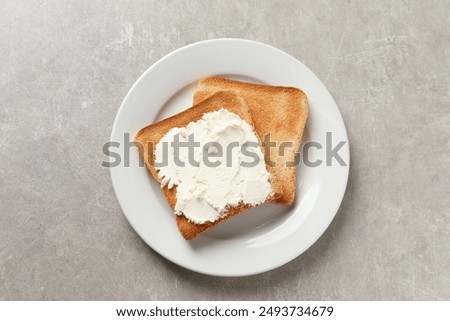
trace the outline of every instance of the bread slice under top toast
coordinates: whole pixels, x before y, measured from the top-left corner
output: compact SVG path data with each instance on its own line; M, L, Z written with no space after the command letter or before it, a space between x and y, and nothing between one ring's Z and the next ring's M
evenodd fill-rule
M265 141L266 135L270 135L270 140L276 143L276 147L270 149L270 158L266 150L268 149L263 149L267 165L270 161L275 162L275 166L267 166L274 179L274 185L282 188L274 202L286 205L292 204L295 199L295 166L285 166L290 163L294 162L296 153L299 149L308 113L307 98L304 92L297 88L272 86L241 82L214 76L200 79L194 98L194 105L221 91L234 91L245 100L252 119L255 130L261 142ZM291 142L292 146L284 149L284 154L278 147L284 142Z
M135 143L138 148L139 153L155 180L160 184L161 180L157 170L154 166L154 149L156 145L169 130L176 127L186 127L188 123L198 121L205 113L215 111L223 108L237 115L253 127L253 123L247 108L243 99L233 92L220 92L213 95L190 108L180 113L168 118L145 127L138 132L135 137ZM183 215L176 215L177 227L185 239L189 240L194 238L199 234L219 224L228 219L241 213L253 206L240 203L240 205L228 208L227 215L214 222L210 222L202 224L196 224L191 222ZM166 185L162 190L171 208L174 209L176 202L176 185L170 189ZM275 192L265 201L271 201L278 194L275 187L272 183L272 190ZM271 177L271 183L275 180Z

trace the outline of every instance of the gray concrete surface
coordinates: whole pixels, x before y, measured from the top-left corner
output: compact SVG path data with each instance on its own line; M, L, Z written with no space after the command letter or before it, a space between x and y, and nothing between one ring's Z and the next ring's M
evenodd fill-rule
M309 299L399 299L450 300L450 294L450 76L450 3L446 1L178 1L33 1L1 0L0 10L0 300L59 299L87 300L270 299L304 300ZM185 270L163 259L144 244L128 224L119 207L112 189L108 170L101 167L103 143L108 140L116 112L126 92L143 71L164 55L186 44L216 37L240 37L261 41L283 49L309 66L329 88L341 109L349 133L352 165L347 193L335 220L319 241L303 255L279 269L256 276L230 279L205 276Z

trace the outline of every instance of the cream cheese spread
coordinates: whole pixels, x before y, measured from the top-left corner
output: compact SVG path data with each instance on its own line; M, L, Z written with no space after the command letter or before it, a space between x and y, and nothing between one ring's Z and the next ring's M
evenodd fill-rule
M237 115L222 108L217 111L206 113L197 121L189 123L186 127L174 128L168 131L157 144L155 148L155 166L161 181L161 187L166 186L170 189L176 186L176 197L175 214L183 215L191 221L198 224L213 222L226 215L228 206L235 206L241 203L255 205L262 203L272 194L272 187L270 181L270 174L267 170L262 151L257 138L251 126Z

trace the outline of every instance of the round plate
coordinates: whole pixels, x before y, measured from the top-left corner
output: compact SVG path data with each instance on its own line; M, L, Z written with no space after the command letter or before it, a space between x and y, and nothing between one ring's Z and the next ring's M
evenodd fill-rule
M324 232L334 217L342 200L346 187L349 169L349 151L345 126L337 106L324 84L304 65L293 57L278 49L258 42L240 39L215 39L192 44L177 50L166 56L149 68L136 82L125 97L116 117L111 136L111 141L120 143L120 148L109 148L121 156L121 164L111 168L112 183L118 200L127 219L142 239L154 250L169 260L188 269L209 275L226 276L240 276L256 274L276 268L294 259L310 247ZM164 197L160 188L140 162L137 150L128 143L142 127L184 110L192 105L193 93L198 79L208 75L223 75L231 78L274 85L299 87L307 94L310 111L303 142L313 141L321 144L322 148L309 148L309 161L322 160L322 165L315 167L307 166L302 163L297 167L297 192L295 206L283 206L272 204L262 205L228 221L190 241L184 240L177 228L174 215ZM334 148L341 140L346 142L338 153L348 166L342 166L334 159L331 165L326 166L327 132L332 133L332 144L328 149Z

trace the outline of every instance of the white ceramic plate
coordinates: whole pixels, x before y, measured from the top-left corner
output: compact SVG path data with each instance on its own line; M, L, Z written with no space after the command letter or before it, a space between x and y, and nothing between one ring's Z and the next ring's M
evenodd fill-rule
M145 242L158 253L169 260L188 269L202 273L220 276L240 276L256 274L276 268L294 259L310 247L324 232L336 214L346 189L349 167L338 165L335 159L332 166L307 167L303 163L297 167L297 189L296 204L288 207L268 204L255 208L222 224L192 241L185 241L178 231L174 216L159 187L144 167L140 167L137 150L133 147L130 151L130 166L125 166L124 134L128 133L131 140L140 128L184 110L191 105L196 83L199 78L209 75L224 75L237 79L275 85L300 87L307 95L310 110L304 140L322 143L323 149L310 149L309 160L325 159L326 132L331 132L334 146L340 141L347 141L346 129L337 106L327 89L317 77L299 61L279 49L258 42L239 39L217 39L195 43L179 49L164 57L148 69L136 82L126 96L117 114L110 141L119 142L121 147L118 151L122 158L120 166L110 168L114 189L123 211L131 225ZM349 166L349 150L347 142L339 154Z

